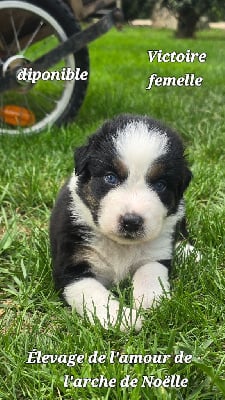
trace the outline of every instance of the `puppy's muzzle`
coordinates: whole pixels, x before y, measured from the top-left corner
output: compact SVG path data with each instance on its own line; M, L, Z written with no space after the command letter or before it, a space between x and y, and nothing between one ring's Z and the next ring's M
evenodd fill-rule
M120 222L119 220L120 225L120 229L122 233L126 236L134 237L138 235L143 232L143 226L144 222L143 218L139 215L134 213L126 213L126 214L120 217Z

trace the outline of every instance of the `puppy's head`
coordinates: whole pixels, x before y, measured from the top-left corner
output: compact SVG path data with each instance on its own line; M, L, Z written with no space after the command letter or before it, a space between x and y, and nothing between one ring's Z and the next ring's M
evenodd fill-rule
M77 192L81 200L90 211L96 228L107 236L120 243L127 243L152 240L160 235L166 220L170 215L178 213L178 208L182 200L183 193L188 185L191 178L191 173L186 164L182 142L176 133L165 127L155 120L142 116L122 115L105 123L89 140L87 145L77 149L75 153L76 174L78 178Z

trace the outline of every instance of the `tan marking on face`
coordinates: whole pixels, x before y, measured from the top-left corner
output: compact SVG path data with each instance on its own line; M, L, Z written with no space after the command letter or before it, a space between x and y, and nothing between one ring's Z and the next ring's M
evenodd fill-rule
M126 178L128 175L128 170L126 166L123 162L122 160L118 159L114 159L113 162L114 167L115 167L118 174L121 178Z
M82 188L82 192L85 197L86 202L88 203L89 207L92 211L95 211L99 204L97 199L94 196L91 187L91 181L87 182L89 183L84 184Z
M156 163L155 165L154 163L148 171L147 174L147 180L152 181L157 180L163 174L164 170L164 165L160 163Z

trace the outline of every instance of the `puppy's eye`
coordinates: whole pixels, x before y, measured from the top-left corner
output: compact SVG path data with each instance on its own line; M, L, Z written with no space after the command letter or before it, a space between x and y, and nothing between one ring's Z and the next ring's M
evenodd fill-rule
M159 193L162 193L167 187L167 185L165 181L163 180L159 180L155 182L152 185L155 190Z
M118 184L119 182L119 178L115 175L116 174L110 173L106 175L105 174L104 179L106 183L111 185L114 186Z

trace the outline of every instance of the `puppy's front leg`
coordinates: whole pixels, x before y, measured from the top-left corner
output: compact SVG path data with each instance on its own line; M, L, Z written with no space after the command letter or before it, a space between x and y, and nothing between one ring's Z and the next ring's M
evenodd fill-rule
M145 265L140 267L135 273L133 277L133 294L135 306L137 308L141 307L147 309L151 307L154 301L157 301L163 293L169 291L170 287L168 277L168 269L164 265L159 262L150 262Z
M94 321L94 314L98 318L103 327L107 328L111 325L115 325L118 321L119 311L120 307L119 303L101 283L94 278L83 278L72 283L66 286L64 290L64 296L68 304L78 312L82 317L86 311L89 320L93 325ZM121 327L120 325L121 330L125 330L128 327L133 327L137 330L141 330L141 319L137 315L137 311L123 306L122 310Z

